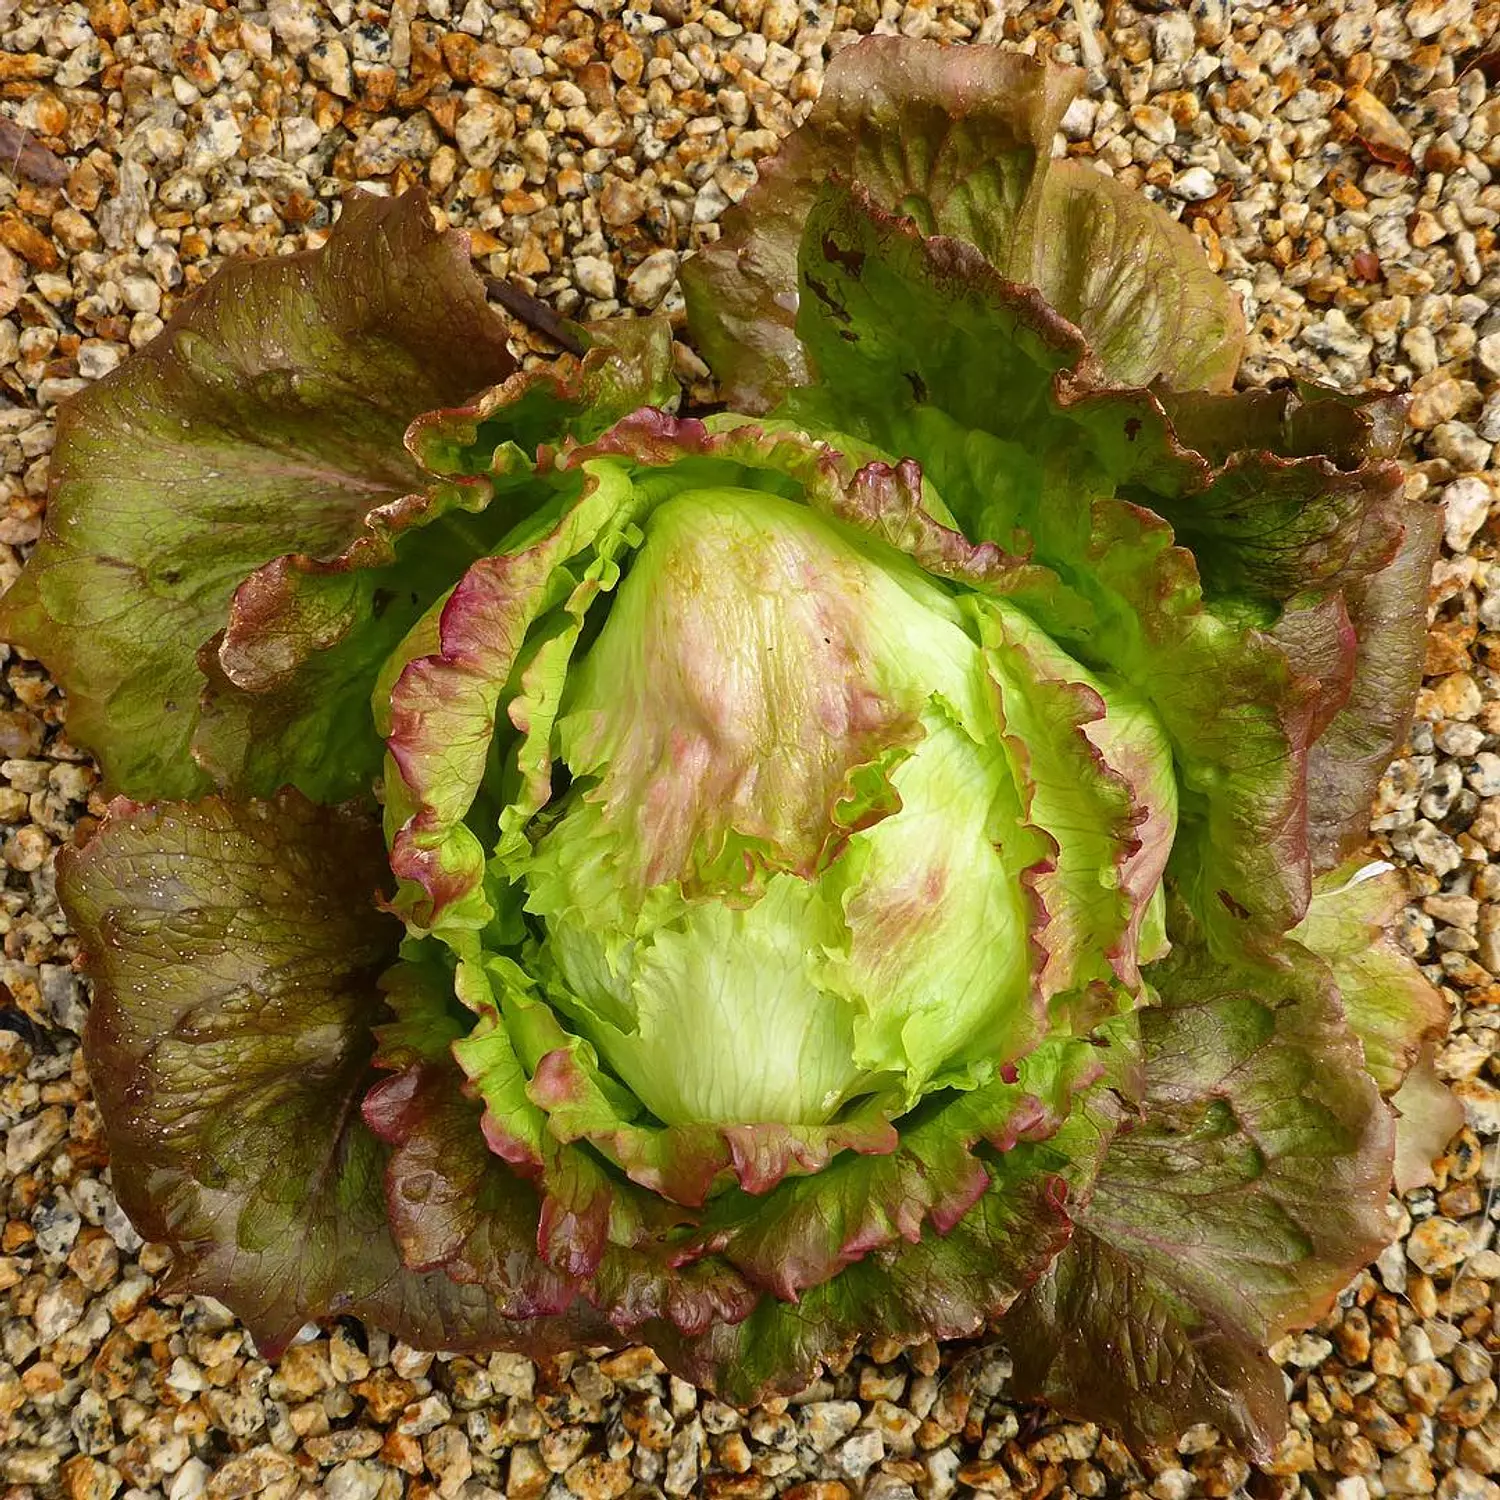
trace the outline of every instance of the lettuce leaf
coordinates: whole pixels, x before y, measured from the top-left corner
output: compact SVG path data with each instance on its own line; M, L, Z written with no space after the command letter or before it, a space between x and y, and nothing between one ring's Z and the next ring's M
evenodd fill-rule
M263 1353L274 1356L308 1320L352 1312L433 1348L491 1347L517 1333L561 1346L588 1333L587 1323L513 1329L477 1289L403 1267L389 1228L382 1185L385 1151L359 1118L359 1102L371 1082L372 1027L386 1012L378 977L395 956L400 926L375 908L373 894L384 873L384 847L374 824L286 793L272 802L137 805L119 798L91 843L59 860L59 889L90 958L95 993L85 1038L95 1096L109 1133L114 1189L137 1228L175 1251L170 1286L223 1298L246 1321Z
M1077 1219L1080 1231L1000 1326L1012 1352L1018 1391L1122 1428L1132 1442L1167 1443L1192 1422L1212 1422L1259 1458L1268 1459L1287 1421L1279 1373L1263 1351L1272 1340L1313 1320L1391 1236L1384 1209L1395 1148L1395 1121L1363 1067L1360 1041L1347 1023L1331 970L1292 940L1268 955L1234 954L1218 946L1179 907L1169 918L1174 950L1151 970L1161 1003L1140 1013L1145 1088L1140 1110L1113 1141Z
M859 184L880 211L912 220L920 233L968 243L997 276L1036 287L1057 312L1082 329L1114 383L1226 390L1238 366L1245 331L1238 301L1209 268L1193 236L1153 203L1081 163L1052 160L1053 137L1084 76L1077 70L1047 69L1016 53L877 36L836 56L808 119L761 168L757 184L723 217L721 237L683 265L682 281L693 339L715 373L731 406L749 413L765 412L789 389L809 381L809 359L797 324L799 243L817 193L831 178Z
M371 511L402 515L428 505L426 477L401 444L414 413L462 401L513 370L503 321L491 313L461 237L437 233L424 195L414 191L396 200L351 193L324 247L284 258L232 262L181 308L153 344L70 402L61 416L43 534L31 563L0 604L0 634L42 657L69 694L71 736L98 755L111 788L138 797L189 797L211 785L190 754L203 682L196 653L223 627L233 594L252 571L288 552L320 564L336 558L365 532ZM336 749L362 766L361 744L341 738ZM291 777L267 769L253 777L266 790Z

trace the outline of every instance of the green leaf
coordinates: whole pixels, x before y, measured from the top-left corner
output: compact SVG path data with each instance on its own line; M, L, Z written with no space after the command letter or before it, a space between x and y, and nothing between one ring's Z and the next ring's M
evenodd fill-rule
M1402 537L1393 561L1370 577L1351 580L1342 588L1358 643L1352 685L1343 707L1311 749L1308 768L1309 839L1315 868L1326 871L1354 853L1366 837L1370 807L1381 776L1409 729L1425 648L1426 600L1441 531L1439 512L1414 503L1400 508Z
M381 748L372 730L368 699L381 670L413 626L471 562L493 550L538 501L539 486L527 482L539 444L588 439L642 404L675 402L677 387L671 372L670 332L657 318L598 326L586 356L514 374L466 406L429 412L413 421L405 444L431 476L424 494L370 510L360 533L330 561L294 554L278 558L253 573L233 596L226 630L199 656L208 684L192 752L219 784L243 793L265 793L289 780L318 800L333 801L366 793L381 767Z
M1447 1002L1398 943L1392 927L1409 894L1400 873L1356 859L1319 878L1306 916L1291 935L1325 960L1338 984L1349 1025L1362 1041L1367 1070L1397 1110L1397 1183L1401 1191L1431 1181L1431 1163L1463 1123L1462 1107L1437 1077L1432 1060L1435 1043L1445 1034L1450 1014Z
M921 1094L946 1083L962 1087L990 1078L999 1065L1028 1054L1046 1032L1043 994L1031 970L1046 915L1034 896L1050 847L1026 822L1023 803L1031 788L1019 785L996 723L985 743L977 743L936 703L923 715L923 738L889 776L898 809L856 833L842 862L824 882L843 919L838 939L826 945L818 972L856 1007L853 1054L865 1068L897 1078L909 1108Z
M1366 1068L1387 1098L1398 1089L1425 1042L1444 1034L1448 1019L1448 1005L1397 941L1391 927L1408 898L1405 881L1396 870L1356 859L1318 879L1305 917L1290 935L1326 961L1341 992L1348 1021L1363 1043Z
M1116 1119L1093 1046L1072 1040L989 1095L958 1095L955 1118L919 1131L902 1156L841 1156L813 1176L790 1179L760 1198L739 1194L745 1214L711 1217L702 1230L674 1230L670 1218L653 1223L627 1206L640 1190L615 1181L607 1204L580 1197L572 1219L482 1144L479 1104L466 1099L453 1063L435 1049L371 1093L365 1116L394 1149L388 1179L393 1224L408 1261L443 1268L465 1285L481 1286L507 1315L535 1317L534 1344L549 1348L555 1322L582 1319L596 1306L595 1327L574 1330L583 1342L648 1341L675 1372L743 1403L802 1387L821 1365L876 1326L907 1337L968 1335L1006 1307L1068 1236L1062 1167L1085 1182ZM562 1224L575 1247L583 1234L599 1234L597 1265L567 1269L548 1265L536 1246L557 1243ZM1093 1084L1099 1098L1061 1124L1073 1090Z
M210 781L189 756L203 678L195 654L225 625L232 595L249 573L284 553L302 554L316 566L337 557L364 532L372 509L417 507L427 480L401 446L402 435L415 413L461 400L512 370L503 322L490 311L461 239L434 231L425 198L415 192L397 200L351 195L324 248L296 255L230 264L180 310L158 340L70 403L60 421L45 528L31 563L0 606L0 633L44 658L70 696L70 735L97 753L113 788L141 796L192 796ZM253 780L276 780L263 766Z
M1156 718L1081 668L1022 612L993 600L972 609L998 696L1016 781L1024 791L1027 821L1047 839L1046 865L1033 880L1044 913L1038 934L1041 964L1031 980L1046 999L1110 978L1111 969L1128 985L1139 979L1131 938L1140 930L1146 904L1155 893L1173 844L1177 790L1171 776L1171 754ZM1138 778L1124 776L1118 766L1131 765Z
M602 949L608 932L595 930L584 913L548 921L548 949L577 999L564 990L551 992L560 1009L572 1013L614 1073L655 1117L668 1124L774 1122L795 1125L822 1124L866 1084L867 1071L856 1053L854 1008L836 987L822 982L815 956L842 935L816 884L781 873L771 878L751 906L733 907L717 900L692 903L672 924L641 938L613 976ZM609 1020L611 1008L624 1010L617 1025Z
M1265 1463L1270 1460L1288 1419L1282 1372L1257 1341L1219 1324L1214 1317L1086 1228L1079 1228L1067 1246L1001 1320L999 1331L1012 1355L1016 1394L1044 1402L1064 1413L1121 1428L1132 1443L1170 1446L1191 1423L1208 1422Z
M948 597L900 555L843 534L815 511L758 489L686 487L643 517L644 541L589 653L572 675L569 710L560 725L562 751L572 773L598 783L588 794L617 840L614 874L629 906L649 887L677 879L691 892L731 890L776 869L811 877L836 855L850 828L839 807L857 796L857 778L889 751L915 742L922 705L935 692L955 703L972 723L978 712L977 656Z
M594 594L613 587L619 571L613 555L628 545L631 518L638 501L619 467L603 462L586 464L560 493L561 516L543 509L515 546L474 563L449 593L413 629L376 684L377 696L392 673L398 672L385 710L388 757L386 816L392 867L401 884L394 908L422 929L443 921L456 930L481 928L493 914L480 885L489 852L464 820L484 780L496 731L496 713L532 626L553 608L560 611L559 629L574 642Z
M1228 390L1239 365L1245 337L1244 317L1237 297L1211 269L1201 246L1189 230L1138 191L1099 172L1086 160L1050 160L1026 265L1013 256L1008 273L1015 279L1037 286L1050 306L1084 331L1092 353L1112 383L1128 386L1160 385L1177 390Z
M846 48L830 63L820 98L805 122L761 168L758 184L724 217L722 237L685 263L682 278L694 340L718 378L732 407L758 413L810 377L806 351L796 326L798 242L820 188L834 178L859 188L883 213L912 219L919 234L965 242L995 276L1034 286L1095 345L1108 378L1117 383L1227 388L1238 365L1244 329L1236 298L1210 270L1193 237L1157 206L1080 163L1051 160L1052 141L1083 76L990 46L953 47L878 36ZM941 338L941 325L917 321L923 332Z

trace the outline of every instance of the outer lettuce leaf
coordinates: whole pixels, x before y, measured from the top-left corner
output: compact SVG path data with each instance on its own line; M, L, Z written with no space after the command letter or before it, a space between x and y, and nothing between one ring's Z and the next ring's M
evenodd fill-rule
M670 1237L675 1215L668 1205L603 1174L583 1149L535 1138L536 1160L512 1152L506 1164L489 1124L512 1128L531 1108L512 1082L483 1078L481 1098L508 1106L503 1123L466 1096L463 1077L448 1054L442 1028L414 1014L443 1004L430 988L413 987L404 997L402 1047L383 1057L403 1070L368 1094L363 1111L371 1126L394 1147L386 1179L392 1225L408 1264L438 1267L464 1285L481 1286L508 1317L591 1319L591 1342L625 1343L649 1320L694 1339L715 1324L742 1321L759 1295L721 1259L678 1268ZM531 1347L524 1334L512 1342Z
M1323 388L1303 386L1295 390L1245 393L1231 397L1163 396L1164 405L1180 440L1208 456L1216 469L1207 487L1182 499L1151 499L1193 549L1209 593L1285 604L1273 632L1299 672L1318 678L1323 688L1308 766L1309 852L1315 871L1329 870L1362 844L1378 780L1409 727L1423 656L1426 591L1441 529L1436 511L1402 498L1402 470L1394 461L1404 427L1404 404L1391 397L1352 398Z
M481 1294L505 1325L489 1347L534 1350L585 1344L615 1346L634 1341L635 1330L649 1317L697 1333L717 1320L742 1320L755 1300L752 1292L722 1264L683 1274L669 1268L662 1243L641 1247L596 1245L596 1212L588 1182L579 1182L571 1201L552 1198L550 1211L534 1187L487 1150L479 1127L480 1107L464 1097L462 1077L450 1059L436 1058L427 1063L413 1063L368 1094L363 1111L368 1124L393 1147L385 1177L390 1223L407 1264L438 1268L434 1273ZM567 1252L586 1249L600 1258L593 1275L567 1261ZM539 1248L539 1241L563 1263L551 1264Z
M915 1244L901 1242L872 1254L803 1294L794 1305L765 1295L742 1322L716 1324L691 1341L656 1323L640 1331L677 1373L719 1392L728 1400L747 1406L773 1392L798 1391L827 1361L849 1352L874 1329L907 1341L972 1337L1003 1311L1065 1242L1069 1231L1055 1169L1060 1153L1023 1146L997 1161L990 1187L946 1235L927 1230Z
M1014 474L987 502L958 511L933 474L927 475L965 530L980 533L976 521L1006 516L1011 528L1049 450L1062 444L1086 452L1112 487L1131 483L1174 498L1202 491L1221 467L1180 440L1163 404L1164 394L1115 384L1090 350L1083 332L1052 309L1035 287L1006 280L966 243L941 235L923 235L914 223L881 210L861 184L822 186L806 214L799 272L798 331L818 381L788 392L780 410L811 425L847 428L886 451L908 455L929 464L939 456L920 449L925 420L938 413L947 419L961 451L963 436L973 429L1015 443ZM1028 534L989 526L980 538L1024 551Z
M566 356L544 370L517 372L464 407L427 412L406 430L405 445L429 476L425 491L372 507L341 552L328 559L295 552L266 563L240 585L231 601L226 629L199 656L209 682L192 752L221 786L260 795L289 780L320 801L363 795L380 770L381 750L369 716L369 695L382 667L420 617L473 560L491 551L536 501L523 482L539 443L588 438L643 404L672 402L678 390L671 372L670 332L660 319L641 319L599 327L584 358Z
M1047 1402L1066 1412L1121 1428L1132 1443L1170 1444L1193 1422L1208 1422L1262 1461L1270 1459L1287 1421L1284 1376L1255 1339L1223 1324L1179 1289L1133 1262L1128 1254L1081 1227L1035 1285L1005 1314L998 1331L1012 1354L1016 1395Z
M765 1206L734 1195L715 1202L690 1241L692 1255L712 1251L724 1256L752 1281L790 1302L878 1251L886 1261L926 1235L948 1235L983 1197L1019 1180L1009 1167L1046 1161L1051 1171L1061 1159L1056 1153L1029 1153L1023 1148L1061 1136L1063 1142L1083 1141L1072 1186L1086 1193L1102 1136L1112 1129L1112 1106L1101 1098L1091 1107L1085 1091L1098 1085L1126 1092L1133 1086L1134 1024L1129 1015L1108 1021L1093 1040L1059 1035L1003 1075L970 1092L939 1094L902 1122L900 1143L893 1152L842 1157L816 1175L789 1183Z
M1330 725L1311 748L1308 769L1309 838L1315 869L1328 870L1352 854L1366 837L1370 805L1383 772L1408 731L1422 670L1428 588L1441 534L1441 515L1431 507L1408 505L1401 510L1402 540L1393 562L1369 578L1349 580L1343 591L1359 643L1349 696Z
M1009 276L1038 286L1049 304L1084 331L1094 354L1112 382L1127 385L1155 385L1184 390L1228 390L1238 369L1246 330L1238 298L1211 269L1192 232L1137 192L1079 160L1049 161L1027 264L1010 261Z
M1287 799L1307 789L1309 840L1306 856L1275 840L1293 875L1305 857L1324 870L1357 847L1379 775L1406 728L1422 659L1421 604L1438 528L1432 511L1401 499L1399 467L1388 461L1401 413L1391 398L1351 399L1317 388L1226 396L1114 388L1079 332L1026 288L1004 282L971 248L881 214L863 190L822 187L805 223L798 334L823 383L790 393L789 409L813 425L834 418L892 452L913 455L963 528L1060 572L1065 587L1012 586L1012 595L1079 653L1112 634L1088 617L1087 577L1075 577L1081 533L1058 524L1092 488L1160 513L1187 544L1210 613L1226 619L1241 650L1260 663L1225 674L1272 686L1274 651L1245 625L1262 622L1317 693L1310 705L1291 680L1262 698L1262 713L1280 714L1281 751L1273 724L1256 737L1259 761L1295 774L1268 796L1242 787L1242 805L1263 805L1268 824L1300 821ZM1045 477L1046 450L1057 443L1068 449L1073 505ZM1254 912L1259 901L1222 882L1231 899ZM1294 917L1304 893L1275 908ZM1000 457L986 435L1017 445ZM1305 774L1295 761L1310 740Z
M1285 941L1272 957L1255 958L1209 947L1187 912L1172 913L1173 952L1152 971L1162 1003L1140 1013L1146 1090L1140 1119L1113 1142L1078 1220L1082 1232L1002 1324L1014 1354L1018 1389L1090 1418L1118 1425L1136 1442L1163 1443L1194 1422L1212 1421L1259 1456L1268 1456L1286 1419L1280 1386L1262 1350L1285 1331L1311 1323L1390 1235L1383 1214L1395 1146L1393 1120L1368 1074L1328 969L1296 942Z
M425 491L379 507L365 518L365 532L329 561L292 553L265 564L240 585L230 604L229 625L204 646L197 657L205 682L191 748L194 757L220 787L239 795L264 795L289 782L320 803L368 796L384 753L368 706L372 684L417 617L469 562L493 545L505 528L499 506L485 511L492 494L487 480L430 481Z
M1327 591L1377 572L1393 559L1402 536L1401 469L1380 450L1392 398L1376 395L1361 407L1331 393L1308 387L1217 396L1161 394L1160 401L1178 443L1202 456L1208 466L1207 479L1181 495L1167 493L1147 476L1141 483L1154 494L1149 503L1163 514L1195 555L1208 594L1283 602L1302 594Z
M1225 619L1203 604L1190 554L1171 544L1171 530L1152 513L1118 500L1094 498L1075 582L1091 596L1107 622L1100 656L1150 704L1172 744L1179 775L1179 822L1169 864L1198 918L1230 944L1244 928L1267 935L1282 932L1305 908L1309 882L1305 828L1305 761L1317 685L1298 676L1268 636ZM1088 482L1061 464L1053 494L1075 493Z
M1309 730L1315 742L1329 727L1348 701L1357 668L1359 643L1342 593L1333 593L1312 602L1301 598L1286 606L1269 632L1297 675L1318 684Z
M769 1267L782 1257L793 1285L816 1280L823 1268L802 1263L807 1244L835 1248L842 1270L803 1291L795 1305L765 1297L742 1323L718 1328L693 1344L671 1338L670 1330L651 1329L650 1339L688 1378L716 1385L730 1399L748 1404L768 1388L787 1389L836 1354L848 1351L874 1327L898 1338L972 1336L1005 1310L1071 1237L1069 1193L1088 1181L1120 1119L1118 1090L1129 1090L1134 1057L1126 1032L1115 1032L1115 1050L1098 1052L1083 1079L1096 1080L1063 1121L1042 1126L1048 1138L1036 1145L1014 1135L1014 1121L995 1137L1007 1150L975 1149L991 1182L955 1220L932 1208L935 1190L942 1198L973 1172L956 1173L963 1157L953 1147L969 1130L983 1136L985 1109L976 1096L965 1096L959 1119L934 1124L924 1143L937 1154L928 1162L919 1146L903 1157L845 1159L831 1170L846 1173L837 1194L814 1200L827 1173L789 1187L809 1196L794 1212L805 1216L811 1232L805 1239L788 1233L787 1227L761 1221L760 1252Z
M1443 1034L1448 1023L1448 1007L1440 992L1429 983L1414 960L1399 946L1391 927L1408 898L1404 879L1393 869L1356 859L1317 880L1307 914L1290 935L1321 957L1329 966L1343 996L1349 1023L1363 1043L1366 1068L1387 1099L1399 1088L1424 1045Z
M393 956L400 928L374 908L372 894L384 871L383 845L373 824L285 795L270 803L137 806L119 798L93 841L59 859L59 892L86 948L96 992L84 1041L93 1085L108 1130L116 1192L137 1227L176 1251L173 1285L208 1292L232 1305L267 1353L282 1347L306 1320L350 1311L432 1347L486 1347L509 1332L485 1298L446 1279L405 1271L389 1232L381 1187L383 1150L358 1121L358 1101L370 1081L371 1025L384 1011L376 977ZM568 1329L531 1330L545 1342Z
M334 558L361 533L372 508L408 504L426 481L400 444L413 413L455 403L512 370L503 322L490 312L461 238L436 233L424 197L415 193L396 200L351 195L324 248L282 258L231 263L182 309L152 345L68 404L61 418L44 533L32 561L0 607L0 633L44 657L70 695L70 734L97 752L115 789L143 796L187 796L203 791L209 781L188 754L202 686L195 653L224 623L231 596L248 573L290 549L316 559Z
M425 1270L438 1268L461 1284L482 1286L505 1317L547 1319L567 1312L578 1300L578 1276L538 1255L538 1228L545 1205L529 1180L540 1173L540 1156L512 1153L512 1164L527 1168L520 1176L500 1166L492 1133L483 1128L489 1118L471 1098L450 1052L465 1028L450 1017L442 984L425 982L405 986L396 998L399 1030L383 1029L377 1064L401 1070L369 1091L362 1106L365 1123L393 1147L385 1177L390 1225L407 1265ZM518 1118L506 1118L506 1128L525 1127L527 1106L521 1098Z
M1393 923L1407 900L1406 884L1397 871L1355 860L1323 876L1315 886L1307 915L1291 935L1324 959L1339 986L1350 1025L1363 1044L1366 1067L1384 1096L1397 1108L1397 1186L1403 1191L1431 1180L1431 1164L1463 1122L1463 1110L1455 1097L1438 1081L1432 1062L1434 1043L1446 1032L1449 1016L1447 1003L1393 936Z
M545 366L519 373L477 400L478 429L473 437L453 432L442 419L419 423L415 439L420 457L436 472L448 472L456 464L469 471L510 474L519 455L533 456L564 443L588 443L621 418L642 407L672 408L681 392L673 372L671 327L663 317L608 320L583 326L589 347L583 357L563 356Z
M809 366L796 329L798 241L818 189L833 175L861 185L881 209L914 218L921 231L967 242L1002 276L1034 285L1090 336L1113 380L1137 384L1159 380L1169 387L1228 387L1238 363L1244 328L1236 299L1209 269L1192 235L1139 195L1079 165L1051 160L1052 139L1082 77L994 47L951 48L894 38L872 38L842 51L829 66L820 98L806 121L761 168L758 184L725 216L723 236L684 265L682 278L694 337L736 409L763 411L791 386L807 383Z

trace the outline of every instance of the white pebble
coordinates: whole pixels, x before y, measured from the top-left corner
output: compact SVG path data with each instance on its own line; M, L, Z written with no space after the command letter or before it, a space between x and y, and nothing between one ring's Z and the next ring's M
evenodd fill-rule
M1488 517L1495 496L1487 480L1478 474L1464 476L1448 484L1443 492L1444 534L1448 546L1456 553L1464 552Z
M1169 190L1175 196L1189 202L1203 201L1213 196L1217 187L1215 177L1206 167L1191 167L1172 178Z
M178 1469L167 1492L168 1500L198 1500L203 1495L210 1472L208 1465L200 1458L192 1457Z
M654 308L661 300L677 275L677 254L669 249L660 249L645 257L631 273L626 284L627 297L634 306L645 309Z
M579 289L589 296L602 299L615 296L616 280L614 268L606 257L593 255L580 255L573 258L573 278Z

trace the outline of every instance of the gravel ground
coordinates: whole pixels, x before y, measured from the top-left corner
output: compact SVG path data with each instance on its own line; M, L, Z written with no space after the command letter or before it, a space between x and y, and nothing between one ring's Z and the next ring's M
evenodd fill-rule
M157 1293L169 1256L133 1233L110 1193L105 1147L76 1042L87 1000L50 877L53 852L102 812L91 762L66 741L64 702L39 665L0 648L0 1133L0 1500L330 1496L330 1500L569 1500L655 1495L808 1500L942 1500L974 1490L1048 1497L1337 1494L1499 1500L1500 1253L1494 1248L1500 1128L1500 538L1493 450L1500 437L1500 96L1493 87L1500 5L1448 0L1155 4L733 0L708 10L697 1L278 0L237 10L228 0L0 0L0 586L12 579L38 529L57 403L153 337L174 303L230 253L289 251L320 235L343 184L428 185L490 274L514 278L568 313L680 307L675 268L753 178L755 160L807 111L830 53L868 30L1011 43L1089 67L1090 90L1065 119L1066 147L1181 210L1244 301L1253 332L1246 381L1297 373L1413 391L1413 491L1447 508L1419 724L1381 792L1374 835L1411 878L1406 936L1455 1004L1440 1067L1464 1098L1469 1120L1428 1188L1395 1205L1403 1238L1351 1284L1327 1324L1276 1349L1294 1395L1293 1430L1272 1465L1253 1469L1201 1428L1168 1454L1132 1454L1106 1434L1007 1403L1005 1354L992 1344L870 1349L796 1398L740 1414L666 1375L645 1351L537 1365L505 1354L484 1364L414 1351L350 1322L268 1364L217 1303ZM702 382L703 366L681 348L683 375Z

